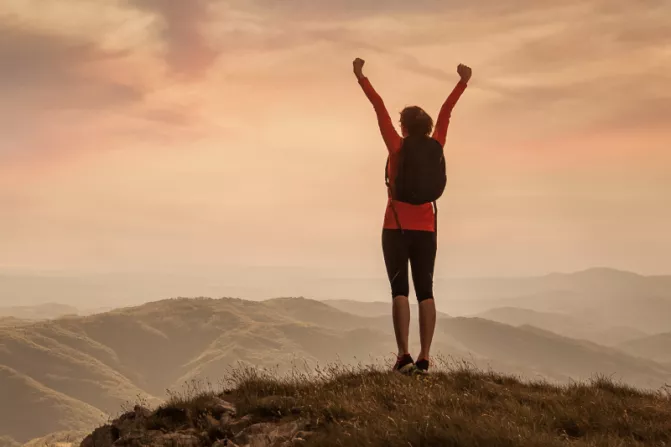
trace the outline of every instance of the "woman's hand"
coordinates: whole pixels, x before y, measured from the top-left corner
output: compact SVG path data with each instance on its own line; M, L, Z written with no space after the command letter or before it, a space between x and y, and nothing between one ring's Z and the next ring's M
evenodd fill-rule
M361 79L364 77L363 72L363 67L365 63L365 61L359 58L356 58L353 62L353 69L355 76L356 74L357 79Z
M460 64L457 69L457 71L461 78L462 82L467 83L471 79L472 73L472 69L464 64Z

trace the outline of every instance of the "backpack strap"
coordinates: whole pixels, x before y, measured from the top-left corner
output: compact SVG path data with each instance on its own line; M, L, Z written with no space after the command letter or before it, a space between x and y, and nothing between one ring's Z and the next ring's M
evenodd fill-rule
M434 214L434 233L437 237L438 227L438 212L437 201L435 201L433 202Z
M400 223L400 222L396 209L394 205L394 201L392 197L390 197L390 205L396 221L397 225L403 235L404 233L404 231Z
M388 169L390 160L390 156L388 156L387 161L385 165L385 185L388 187L386 188L390 188L389 172Z
M388 156L387 161L385 168L385 183L387 187L390 202L390 206L392 210L396 223L402 234L404 234L404 231L400 223L400 220L397 213L394 203L392 187L389 177L389 172L388 171L390 158Z

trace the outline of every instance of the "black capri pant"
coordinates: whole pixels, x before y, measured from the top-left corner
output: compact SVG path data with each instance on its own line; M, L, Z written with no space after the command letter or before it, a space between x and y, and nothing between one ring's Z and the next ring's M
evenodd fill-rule
M415 292L418 302L433 298L433 279L437 247L437 237L436 232L407 230L398 230L384 229L382 235L382 242L385 264L392 291L392 297L403 296L409 296L409 283L408 264L410 263Z

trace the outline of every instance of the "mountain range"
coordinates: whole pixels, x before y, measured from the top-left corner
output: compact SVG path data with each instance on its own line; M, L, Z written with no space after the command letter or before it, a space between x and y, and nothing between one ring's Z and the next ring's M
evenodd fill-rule
M0 396L11 396L0 404L0 432L20 442L66 430L85 430L118 413L122 407L138 402L153 406L166 398L166 391L217 382L228 376L234 367L253 366L283 372L336 362L353 363L391 363L396 349L389 314L371 315L370 307L344 302L337 303L337 308L324 302L300 298L286 298L258 301L235 299L182 298L159 301L88 316L67 316L51 320L0 326ZM480 318L450 317L444 314L437 323L434 353L447 362L463 360L480 367L533 378L541 377L560 382L590 378L597 374L611 375L633 386L656 389L671 381L671 365L582 339L576 339L525 324L517 326ZM417 351L417 337L412 336L412 350ZM413 335L417 329L413 319Z

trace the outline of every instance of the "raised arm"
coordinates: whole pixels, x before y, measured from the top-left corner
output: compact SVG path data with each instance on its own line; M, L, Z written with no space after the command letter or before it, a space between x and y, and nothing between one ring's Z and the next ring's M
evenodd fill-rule
M366 62L358 58L353 63L354 73L361 87L375 110L381 134L389 152L395 152L401 149L401 139L392 122L391 118L381 97L375 90L369 80L363 74L363 66Z
M452 111L461 96L467 87L468 82L472 75L471 67L461 64L458 67L457 71L461 78L442 106L434 129L433 138L440 142L441 145L445 145L448 128Z

